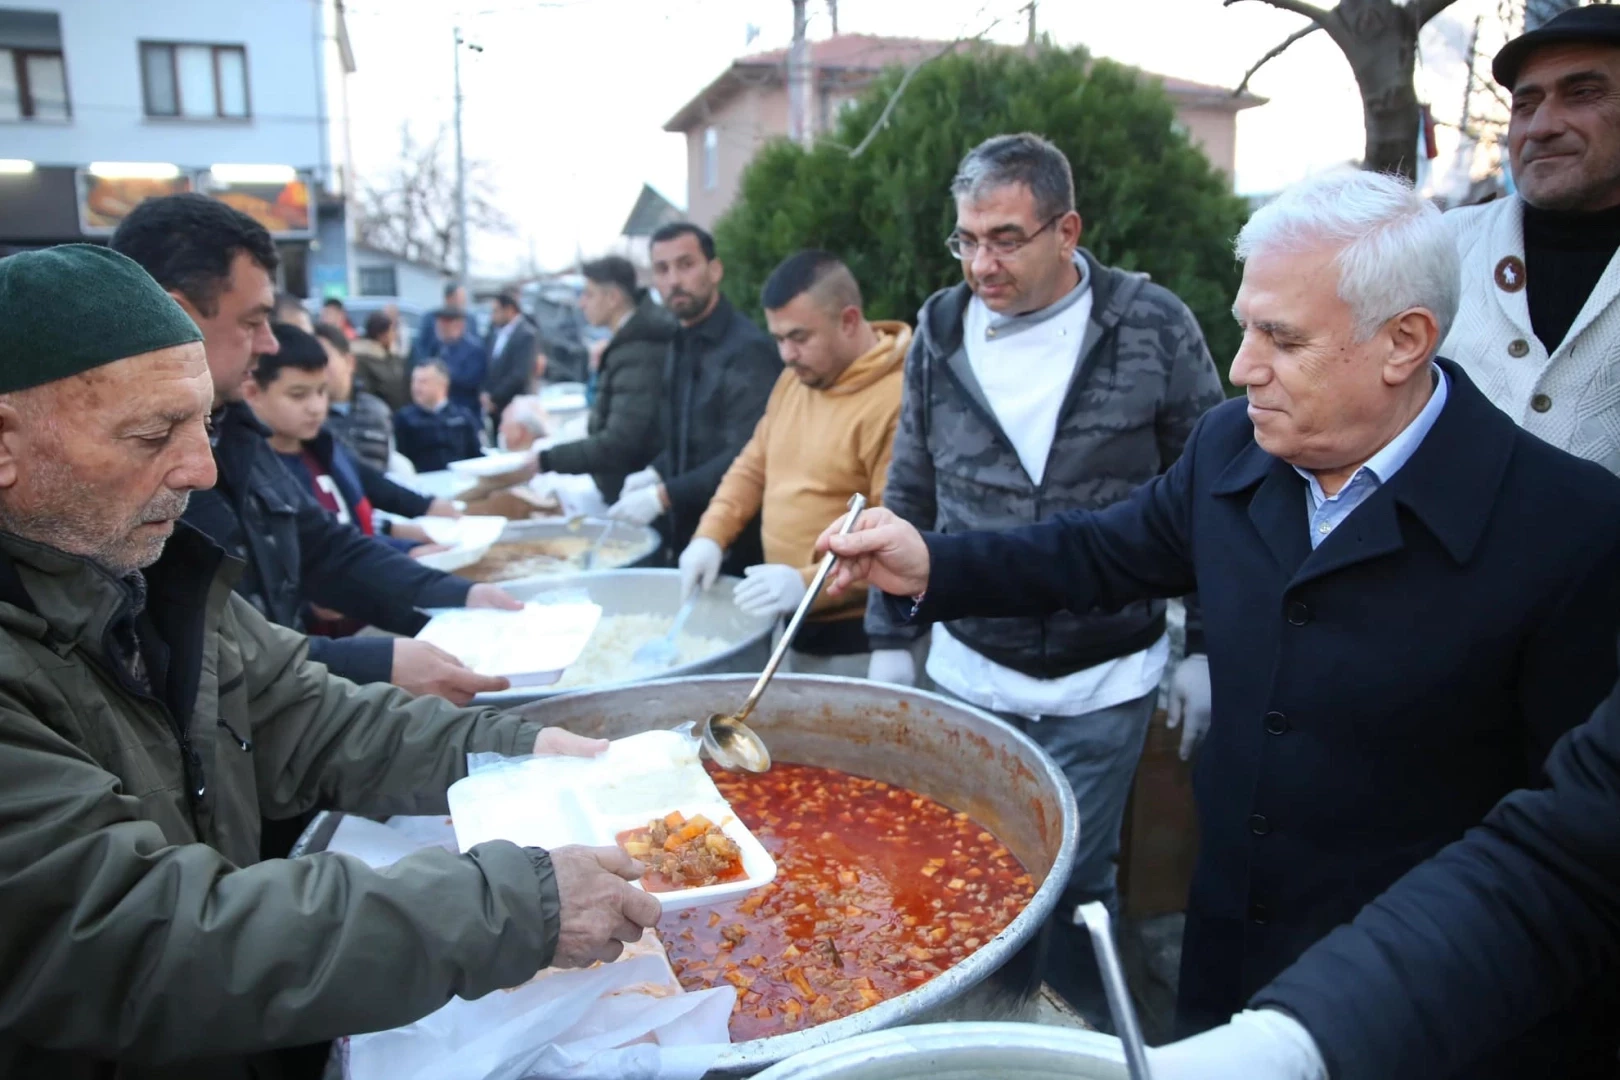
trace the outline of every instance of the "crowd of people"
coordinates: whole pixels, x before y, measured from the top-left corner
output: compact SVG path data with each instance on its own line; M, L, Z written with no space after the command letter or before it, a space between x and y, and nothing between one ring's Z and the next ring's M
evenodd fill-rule
M291 1049L416 1020L445 1003L525 982L540 968L609 960L659 918L658 900L630 886L642 868L613 848L424 850L381 872L344 858L283 859L312 810L439 814L469 752L597 754L604 744L467 704L503 684L412 638L429 607L517 607L505 592L426 568L420 517L461 512L389 475L397 452L425 471L478 453L491 436L529 455L504 484L583 479L611 518L657 528L687 596L732 574L731 602L753 616L796 611L823 552L841 559L791 651L790 668L929 687L998 716L1046 749L1073 787L1083 827L1045 956L1044 977L1099 1025L1108 1012L1075 905L1115 897L1121 818L1161 687L1193 769L1200 839L1182 949L1176 1043L1154 1052L1156 1075L1174 1080L1616 1075L1620 1009L1620 355L1620 10L1592 6L1509 42L1492 70L1512 99L1513 196L1443 215L1401 179L1345 169L1304 180L1255 213L1235 240L1242 271L1229 402L1197 321L1173 291L1091 254L1068 160L1039 134L1001 134L968 151L948 185L957 216L946 242L963 270L908 323L868 318L859 281L838 253L805 248L777 265L760 293L763 329L722 295L723 254L703 228L676 222L651 237L651 290L616 256L584 264L583 315L602 329L585 436L557 442L531 393L545 372L539 333L513 294L497 297L489 342L472 333L459 286L405 351L386 312L355 333L340 302L310 313L274 294L277 250L253 219L200 194L153 197L132 210L106 247L69 245L0 260L0 939L0 1074L19 1077L297 1075ZM857 491L874 505L845 536L837 519ZM1180 599L1186 634L1173 646L1166 602Z

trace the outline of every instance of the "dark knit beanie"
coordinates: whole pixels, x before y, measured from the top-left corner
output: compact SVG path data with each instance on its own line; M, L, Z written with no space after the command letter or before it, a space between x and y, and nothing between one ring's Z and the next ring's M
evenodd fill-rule
M143 268L125 256L98 245L71 244L0 258L0 393L12 392L63 379L115 361L202 340L199 328Z

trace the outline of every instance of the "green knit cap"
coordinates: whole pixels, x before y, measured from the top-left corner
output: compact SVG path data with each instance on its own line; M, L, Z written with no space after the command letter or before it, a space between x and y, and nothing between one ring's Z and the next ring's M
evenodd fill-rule
M98 245L70 244L0 258L0 393L13 392L66 378L115 361L202 340L200 330L171 296L134 260Z

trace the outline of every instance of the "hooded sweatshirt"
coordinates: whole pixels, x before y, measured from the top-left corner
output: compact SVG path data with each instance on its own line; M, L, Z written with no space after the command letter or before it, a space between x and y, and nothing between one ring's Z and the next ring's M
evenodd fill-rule
M724 476L695 533L726 548L756 514L760 514L765 561L797 567L808 585L816 570L815 542L825 527L846 512L849 498L857 492L866 494L870 505L880 505L900 409L904 359L911 340L911 329L902 322L872 322L879 341L826 389L807 388L790 369L779 377L754 434ZM812 621L859 619L865 612L865 591L852 589L835 598L823 592L812 609Z

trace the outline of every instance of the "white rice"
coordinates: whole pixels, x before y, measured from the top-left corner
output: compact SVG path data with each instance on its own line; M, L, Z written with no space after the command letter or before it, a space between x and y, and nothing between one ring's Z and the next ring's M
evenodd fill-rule
M625 614L602 617L579 659L570 666L555 686L560 687L576 687L658 677L667 669L651 669L636 664L632 658L638 647L667 633L673 622L673 615ZM684 630L675 640L678 656L675 666L695 663L726 649L733 643L720 638L700 636Z

